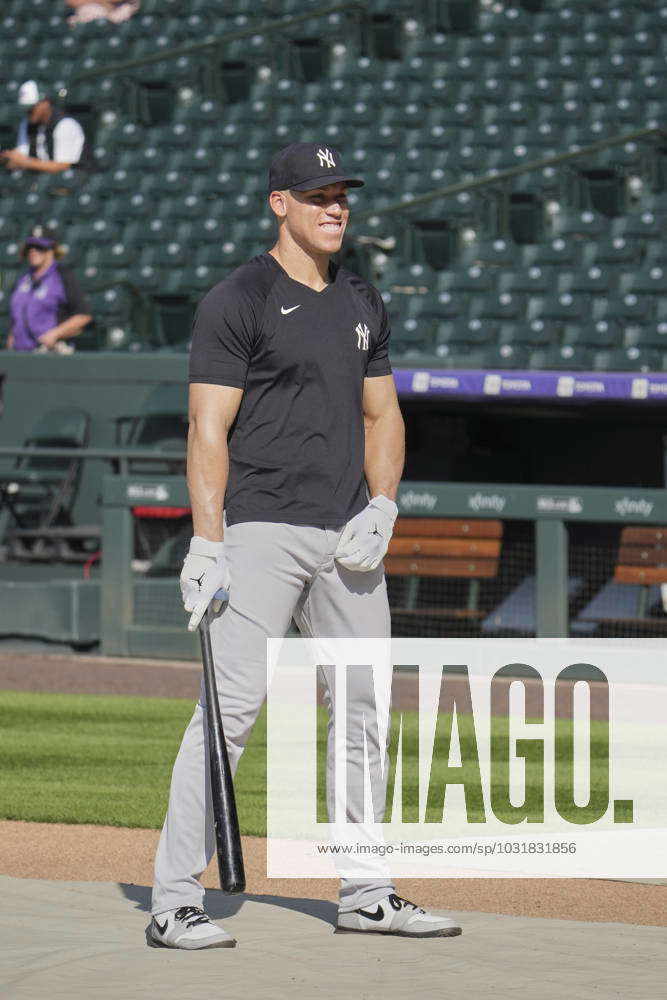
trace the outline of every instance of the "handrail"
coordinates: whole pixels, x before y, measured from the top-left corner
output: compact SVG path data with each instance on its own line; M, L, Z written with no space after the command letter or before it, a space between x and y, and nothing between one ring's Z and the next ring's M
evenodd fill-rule
M159 451L152 447L146 449L136 448L90 448L19 446L0 446L0 457L50 457L104 459L116 460L136 459L158 462L168 460L186 460L186 451L167 450ZM9 470L2 475L11 476L11 472L20 470Z
M366 6L356 0L348 0L346 2L315 8L305 13L272 20L261 21L244 28L229 32L214 39L166 49L141 57L108 64L78 75L71 80L68 87L62 88L59 93L59 98L64 98L75 84L100 77L182 56L214 49L241 39L268 32L272 32L316 18L357 8L361 14L366 12Z
M475 190L485 186L497 185L516 176L536 170L542 169L596 153L611 146L647 138L660 138L667 139L667 130L656 128L644 128L634 131L620 134L588 145L577 150L535 160L469 180L448 185L407 200L401 200L359 212L354 215L355 222L361 219L408 210L426 203L466 191Z

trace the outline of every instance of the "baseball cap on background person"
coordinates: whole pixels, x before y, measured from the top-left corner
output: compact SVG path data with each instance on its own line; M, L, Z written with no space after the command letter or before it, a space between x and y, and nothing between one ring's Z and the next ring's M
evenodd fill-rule
M351 175L344 170L340 153L334 148L314 142L292 143L277 153L271 159L269 171L269 192L286 190L307 191L344 181L349 187L360 187L364 185L364 181Z
M49 98L49 95L43 86L34 80L27 80L18 88L17 101L19 106L28 109L33 107L41 101Z
M20 250L21 257L26 258L29 247L34 247L43 250L53 250L56 258L63 256L63 252L58 243L55 231L51 228L42 224L39 224L32 227L29 233L24 240Z

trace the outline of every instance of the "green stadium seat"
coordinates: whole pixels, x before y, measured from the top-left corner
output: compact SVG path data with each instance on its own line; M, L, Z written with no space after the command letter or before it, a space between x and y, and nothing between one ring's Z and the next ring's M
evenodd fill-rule
M19 255L22 237L22 234L17 234L16 238L10 238L8 242L0 240L0 272L4 273L11 270L16 270L23 265Z
M493 369L509 370L527 368L529 359L529 348L521 344L496 344L485 348L482 367Z
M626 239L658 239L663 238L667 229L665 218L649 210L638 213L631 212L613 221L615 234Z
M89 249L93 249L102 245L108 245L119 241L121 234L121 228L118 223L101 216L76 222L67 229L66 238L69 245Z
M443 272L437 276L436 288L440 291L475 293L485 293L491 289L493 282L492 277L487 270L476 263L466 267L452 271Z
M466 342L451 342L453 343L437 345L436 352L439 362L445 369L481 369L485 367L487 358L489 352L483 347L470 347Z
M579 297L575 296L568 292L551 293L541 299L529 299L528 314L529 318L540 318L544 320L554 320L564 322L570 321L575 322L581 317L582 304Z
M438 348L444 345L458 344L462 343L477 345L491 345L497 342L500 325L476 318L467 320L462 318L438 323L435 330L435 341Z
M521 293L526 293L530 296L544 296L553 287L554 277L551 269L532 264L528 266L518 267L510 271L502 271L498 278L498 288L500 292Z
M132 270L136 262L136 258L133 249L120 240L112 243L100 244L91 244L81 251L82 262L85 268L84 274L90 268L94 268L98 271L109 271L114 272L116 276L131 277Z
M667 322L663 319L656 322L651 322L639 328L638 327L634 346L645 348L653 348L663 353L667 345Z
M468 300L461 295L452 293L448 291L426 293L422 298L422 314L442 320L463 317L467 314L468 306Z
M222 270L217 260L215 263L199 262L199 257L197 254L195 265L183 272L183 287L187 288L198 293L205 293L215 285L224 276Z
M129 192L126 196L120 196L114 203L114 209L117 215L123 222L138 218L155 218L156 204L154 199L140 191Z
M541 267L549 266L568 267L573 265L578 261L581 244L571 239L560 236L542 243L525 247L522 253L523 264L528 267L534 266Z
M586 347L576 347L568 345L553 346L538 349L531 353L528 364L530 368L549 370L594 370L595 355L593 351Z
M613 265L595 264L586 269L577 269L571 272L561 272L559 280L559 289L564 292L593 294L598 293L607 294L614 283L614 279L618 272Z
M557 324L539 319L535 319L528 321L503 323L500 330L499 341L499 346L507 345L528 351L535 348L553 345L558 342L560 335L560 328Z
M433 323L424 319L409 318L392 324L391 351L395 354L417 357L427 354L432 354L434 342L434 330Z
M572 237L576 238L587 237L592 238L607 234L609 222L604 217L590 210L570 211L561 212L556 218L556 235L563 238Z
M583 249L582 263L589 266L610 264L617 265L625 265L626 269L638 263L642 255L642 246L638 241L626 238L622 235L615 235L607 238L601 238L597 241L586 244ZM611 232L614 232L613 223Z
M497 268L510 266L520 258L520 250L511 240L498 237L491 240L486 240L474 243L461 254L461 264L469 266L478 265Z
M525 314L526 304L523 296L507 291L487 293L479 300L473 301L472 306L473 315L478 316L483 319L492 319L504 321L511 319L517 319Z
M46 551L46 539L59 527L72 525L72 515L80 478L81 458L75 457L22 456L17 459L14 469L5 473L0 488L2 505L11 516L10 529L5 539L10 555L15 558L38 558L49 560L53 554ZM23 443L27 447L81 449L88 443L90 417L84 410L62 407L42 414ZM34 531L39 531L39 536L35 538ZM23 535L23 532L31 532L30 536Z
M562 340L562 346L597 348L621 348L623 340L623 332L621 327L616 323L606 320L599 320L593 323L577 324L566 324Z
M638 347L631 347L608 351L598 352L595 357L595 366L597 370L620 371L660 371L661 361L660 355L656 351L649 349L642 349Z
M667 272L662 267L655 265L654 266L644 267L634 270L626 275L624 279L624 291L655 296L660 295L664 295L665 287L665 276Z
M652 296L637 295L629 291L624 293L614 293L606 297L596 299L594 310L594 318L617 320L632 323L643 323L650 317L653 307Z

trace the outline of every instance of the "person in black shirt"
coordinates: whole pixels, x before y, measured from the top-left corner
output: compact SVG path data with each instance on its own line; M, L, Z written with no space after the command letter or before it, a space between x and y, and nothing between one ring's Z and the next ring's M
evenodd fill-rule
M210 603L220 613L219 589L229 591L229 601L210 627L226 739L231 765L235 767L266 693L266 637L284 635L293 616L304 636L349 637L390 637L390 617L382 564L397 513L395 498L404 462L404 430L388 356L389 323L379 292L330 260L341 246L349 215L347 188L364 184L344 171L338 151L316 143L296 143L277 153L271 161L268 196L280 230L275 247L234 271L206 295L195 317L190 364L190 416L188 474L194 532L181 576L184 605L194 631ZM199 703L186 732L173 770L169 807L156 856L150 936L161 945L188 949L234 946L234 938L210 921L202 908L203 890L197 878L213 856L212 819L205 797L205 720ZM461 932L454 920L429 914L398 896L389 880L342 880L337 930L448 937ZM369 719L376 703L365 678L348 682L349 712ZM387 767L371 789L376 818L385 805ZM377 775L387 749L367 734L367 753ZM363 821L363 787L349 792L349 819ZM363 776L364 746L347 749L352 773ZM332 679L323 667L332 727L333 705ZM327 789L332 788L332 759L328 759Z

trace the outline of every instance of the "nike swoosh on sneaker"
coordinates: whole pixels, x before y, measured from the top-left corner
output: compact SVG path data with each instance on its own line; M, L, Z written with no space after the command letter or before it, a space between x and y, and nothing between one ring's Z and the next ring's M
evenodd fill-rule
M380 921L384 919L384 912L381 906L378 904L377 910L373 913L369 911L360 908L356 911L362 916L373 921Z
M161 935L164 935L166 932L168 924L168 921L165 920L163 927L154 917L154 921L157 928Z
M300 308L300 304L294 306L289 308L285 308L284 306L281 306L281 311L282 315L286 315L299 308Z

